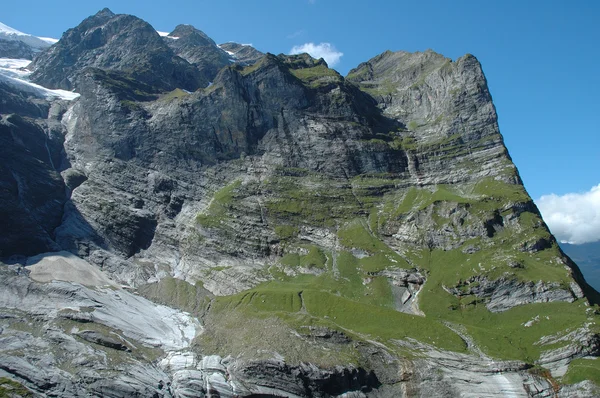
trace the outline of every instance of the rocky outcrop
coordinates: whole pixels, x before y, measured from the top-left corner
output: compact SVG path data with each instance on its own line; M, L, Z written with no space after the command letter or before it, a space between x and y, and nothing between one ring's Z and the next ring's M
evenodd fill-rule
M87 67L118 71L129 78L142 82L162 90L170 90L180 88L193 91L205 85L196 69L183 59L175 55L155 30L146 22L134 16L113 14L110 10L106 9L88 18L75 28L68 30L57 44L48 51L39 55L30 67L34 71L31 80L49 88L56 88L71 90L79 87L78 79L81 72Z
M545 283L541 281L535 283L531 281L525 282L509 278L500 278L492 281L485 277L472 277L447 290L458 297L473 295L482 300L490 312L502 312L523 304L553 302L571 302L584 297L581 288L574 282L570 288L566 288L558 283Z

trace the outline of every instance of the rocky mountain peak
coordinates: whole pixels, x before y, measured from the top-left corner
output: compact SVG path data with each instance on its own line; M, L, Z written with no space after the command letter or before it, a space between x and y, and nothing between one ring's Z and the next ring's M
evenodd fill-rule
M190 41L190 44L201 46L215 46L216 48L216 43L202 31L195 28L194 26L186 24L180 24L168 35L172 37L178 37L180 41L182 39Z
M171 90L178 87L190 90L196 90L202 83L199 71L187 62L175 55L150 24L134 16L114 13L103 9L95 15L85 20L75 28L68 30L52 50L37 57L31 66L34 71L31 77L33 81L48 87L70 90L77 88L79 74L85 67L96 67L108 70L116 70L127 74L138 80L164 90Z
M328 68L327 64L323 58L318 59L312 58L307 52L302 54L294 55L290 55L280 54L279 57L281 59L293 69L297 69L310 68L321 66Z
M105 8L97 12L93 17L98 18L103 18L105 17L110 18L116 15L107 7L105 7Z
M233 42L229 42L218 45L219 47L228 53L233 59L237 63L248 65L252 64L262 58L265 54L259 51L253 47L249 45L241 44Z

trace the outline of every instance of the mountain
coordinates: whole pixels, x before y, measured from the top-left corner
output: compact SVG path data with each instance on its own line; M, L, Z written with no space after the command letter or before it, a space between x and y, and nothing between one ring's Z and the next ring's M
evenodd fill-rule
M42 38L23 33L0 22L0 58L27 59L31 59L39 52L46 49L56 42L57 40L49 38Z
M309 55L262 54L237 44L219 45L196 28L183 24L164 37L141 19L104 9L72 29L30 65L32 81L49 88L75 89L78 98L39 97L12 85L0 86L8 94L0 125L0 259L0 388L21 395L87 396L226 397L596 396L600 385L598 293L588 285L574 261L564 255L526 191L500 134L495 107L480 62L471 54L452 60L434 52L384 52L354 69L345 77Z
M219 45L219 49L220 48L227 52L234 61L240 63L247 65L252 64L256 62L262 58L265 54L257 50L250 45L231 42L227 42Z
M51 50L36 57L30 68L34 70L31 80L46 87L70 90L78 87L78 80L81 74L90 68L96 68L117 73L124 79L133 79L159 90L173 89L177 87L192 91L207 84L202 79L198 70L181 58L175 55L151 25L136 17L129 15L115 15L109 9L105 9L95 15L88 18L75 28L67 30L61 39Z
M581 269L590 285L594 287L596 290L600 290L600 242L590 242L592 243L578 244L559 243L562 249L570 258L574 260Z

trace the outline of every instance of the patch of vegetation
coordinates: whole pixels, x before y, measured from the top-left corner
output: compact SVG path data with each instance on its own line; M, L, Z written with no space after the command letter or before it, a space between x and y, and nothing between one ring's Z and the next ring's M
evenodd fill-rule
M369 77L369 71L368 67L364 67L362 68L358 68L353 70L346 76L346 80L354 81L359 82Z
M23 397L34 397L33 393L20 383L7 377L0 377L0 397L4 398Z
M206 310L213 295L200 285L193 285L185 281L170 277L162 279L158 282L144 285L138 288L138 293L144 297L152 301L188 312L197 316L201 316Z
M336 279L330 273L318 276L308 275L289 277L284 281L276 281L263 284L249 291L232 296L216 298L212 308L216 311L214 316L235 310L244 314L269 318L276 316L285 321L290 327L300 330L303 326L324 325L332 329L346 331L362 338L376 339L384 343L394 339L413 338L455 351L465 352L465 346L463 340L436 320L400 313L394 310L391 304L392 298L387 280L380 278L369 286L364 286L357 260L350 253L342 252L338 258L340 279ZM389 305L384 305L382 298Z
M596 358L580 358L572 361L569 365L568 370L561 381L566 384L575 384L585 380L590 380L598 386L600 387L600 360Z
M309 335L310 327L323 327L327 324L314 317L300 312L292 313L275 313L268 311L258 311L251 306L240 304L236 307L220 307L221 303L216 303L211 315L205 318L205 331L194 342L193 347L197 347L203 354L211 353L223 356L232 355L236 357L247 357L253 360L260 359L269 359L276 355L283 355L287 364L294 365L302 363L312 363L321 367L328 368L341 364L349 364L360 365L360 355L353 344L334 344L315 339ZM290 324L299 325L293 328Z
M313 88L328 84L332 82L342 82L342 76L334 70L328 68L325 64L320 64L313 67L297 69L290 69L291 73L305 84Z
M298 235L299 231L298 227L293 226L289 225L278 225L274 227L275 234L276 234L279 239L285 240L290 239Z
M183 98L189 95L190 95L190 93L179 88L176 88L170 92L165 94L160 97L161 100L170 101L176 99Z
M265 63L267 56L265 56L253 64L246 66L239 72L244 76L248 75L256 71L262 67Z
M582 324L586 319L586 307L582 301L576 304L562 302L521 305L501 313L492 313L478 300L473 296L457 297L447 292L445 287L451 287L475 275L487 275L491 281L503 276L510 270L514 279L528 281L535 280L558 281L566 281L569 277L561 264L552 265L551 257L558 253L519 253L519 260L524 264L524 268L515 270L508 267L500 249L490 249L467 255L460 250L444 251L440 250L424 251L415 259L428 270L429 277L420 296L420 309L430 317L442 319L463 325L480 348L492 357L523 360L530 363L536 360L545 348L535 344L541 337L566 330L574 325ZM524 326L525 322L539 315L541 321L529 327ZM508 253L514 253L511 248Z
M513 184L509 184L499 180L494 179L490 177L486 177L480 181L474 186L473 193L496 201L520 203L526 203L531 200L522 185Z
M359 89L364 92L374 97L378 96L382 96L394 94L397 90L397 86L390 80L384 79L384 80L365 82L359 83Z
M160 91L156 88L142 82L124 72L114 71L107 71L95 68L88 68L87 70L91 75L93 79L101 83L106 88L117 95L119 99L131 101L151 101L157 99Z
M338 236L342 245L348 248L356 248L364 250L370 253L374 253L388 249L386 245L378 239L371 235L362 219L357 219L347 224L338 231Z
M129 100L121 100L120 103L123 108L129 112L139 112L144 111L144 108L137 102Z
M418 145L414 137L410 136L406 136L401 138L396 138L391 145L393 149L402 149L406 151L412 150L416 150L418 147Z
M241 185L241 180L236 180L221 189L215 193L209 206L204 213L197 214L196 221L202 226L208 228L215 228L219 227L222 221L227 215L230 208L233 202L235 192Z
M311 269L315 268L320 269L325 269L325 265L327 261L327 258L323 252L319 247L312 245L302 247L307 252L306 254L290 253L287 254L282 257L281 264L296 268L299 267Z
M352 193L351 186L344 181L321 180L310 177L305 178L284 176L274 176L263 183L263 191L277 193L277 197L273 197L265 203L270 219L278 220L277 224L322 226L327 227L333 227L337 224L354 217L362 212L362 205L356 199Z

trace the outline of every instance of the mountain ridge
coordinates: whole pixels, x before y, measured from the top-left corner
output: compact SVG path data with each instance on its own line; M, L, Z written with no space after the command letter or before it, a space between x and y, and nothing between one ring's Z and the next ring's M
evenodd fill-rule
M1 218L12 225L0 242L1 257L14 264L2 267L0 307L4 310L0 370L35 393L165 396L461 396L526 395L593 396L599 379L581 369L594 368L599 349L596 296L572 261L563 254L526 191L503 142L485 75L477 59L469 54L454 61L434 53L386 52L354 68L345 78L306 54L294 56L250 53L232 63L227 51L193 27L181 26L165 38L136 17L116 15L106 9L65 33L63 39L31 64L35 81L74 87L81 97L73 101L49 100L43 114L2 115ZM195 88L179 75L161 83L144 71L129 68L132 54L145 54L150 72L194 68ZM76 285L68 270L94 273L92 280L112 279L113 287ZM159 338L151 325L157 314L169 314L168 338ZM63 55L73 56L74 66L65 73ZM51 273L53 263L57 273L40 279L39 268ZM121 313L137 314L129 325ZM121 53L125 34L128 54ZM39 346L49 360L39 359Z

